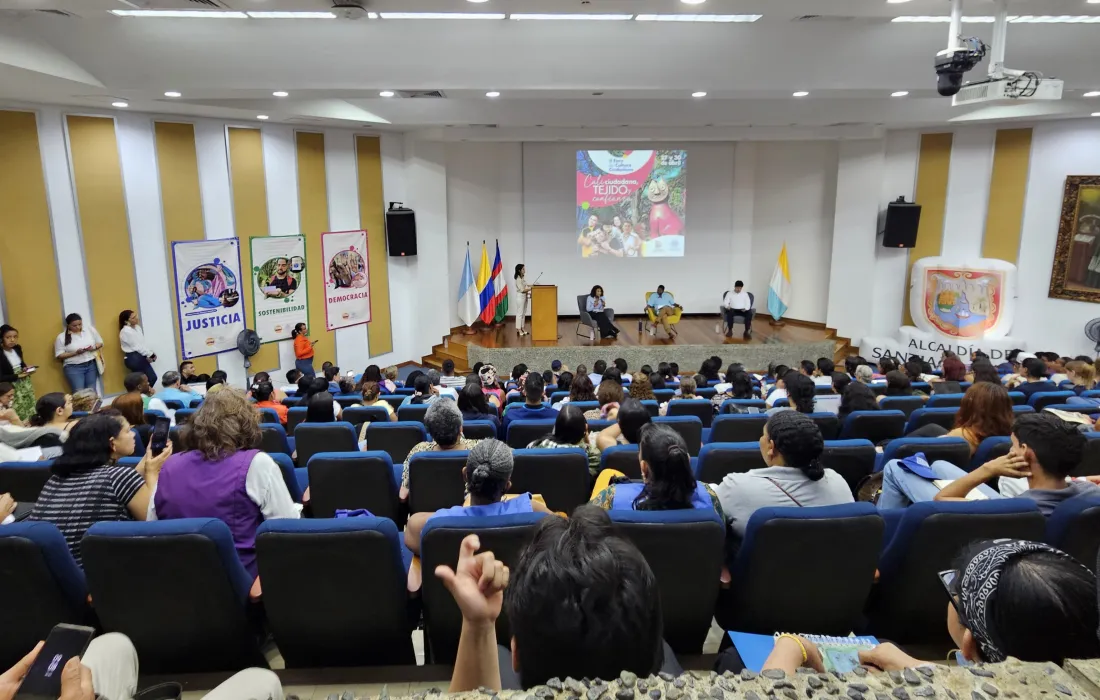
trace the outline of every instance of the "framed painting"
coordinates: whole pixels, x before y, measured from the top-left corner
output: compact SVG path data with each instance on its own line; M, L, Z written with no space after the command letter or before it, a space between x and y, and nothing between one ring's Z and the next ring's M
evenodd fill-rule
M1056 248L1048 297L1100 303L1100 176L1068 176L1066 180Z

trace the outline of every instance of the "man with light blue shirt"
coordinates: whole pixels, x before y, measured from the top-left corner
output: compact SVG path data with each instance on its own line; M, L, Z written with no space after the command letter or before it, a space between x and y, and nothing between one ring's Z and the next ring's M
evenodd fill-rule
M163 401L178 401L182 404L184 408L188 408L192 400L200 396L196 393L189 390L181 389L182 376L176 371L169 371L164 373L161 379L162 386L162 390L156 393L154 397Z
M647 302L647 308L653 310L657 320L670 338L675 336L676 332L674 326L670 325L668 318L673 315L679 307L671 294L665 292L665 286L659 285L656 292L649 295ZM656 327L652 326L650 330L651 335L656 335Z

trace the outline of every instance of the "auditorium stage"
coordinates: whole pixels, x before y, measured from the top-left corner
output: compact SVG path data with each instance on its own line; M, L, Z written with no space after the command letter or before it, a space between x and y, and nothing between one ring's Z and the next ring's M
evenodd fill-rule
M804 358L814 360L823 356L841 358L848 353L849 341L821 325L794 321L777 328L770 325L768 316L756 317L753 326L753 337L748 340L742 338L743 327L738 323L732 339L715 332L717 316L684 317L677 326L679 336L670 340L659 327L656 336L638 331L639 316L622 316L615 319L621 332L616 340L589 340L585 326L579 328L585 335L578 335L577 317L558 319L559 340L552 342L534 342L529 336L517 337L513 318L508 318L504 327L482 328L479 323L476 334L464 335L459 328L433 348L433 355L423 357L423 365L437 367L447 358L454 360L458 372L468 370L475 362L492 363L504 375L520 362L542 369L549 368L551 361L557 359L572 369L581 362L591 367L596 359L612 360L618 357L625 359L632 371L644 364L657 365L660 361L677 362L684 369L697 370L704 359L717 354L725 364L740 362L751 371L763 371L772 362L793 365Z

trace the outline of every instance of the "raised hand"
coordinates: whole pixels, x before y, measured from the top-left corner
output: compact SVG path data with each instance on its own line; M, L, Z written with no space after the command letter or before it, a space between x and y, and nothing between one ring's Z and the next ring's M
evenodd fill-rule
M443 565L436 567L435 574L444 584L459 606L465 622L474 625L493 625L501 612L503 600L503 591L508 586L509 568L496 559L492 552L476 553L480 548L479 538L475 535L468 535L461 543L458 563L455 570Z

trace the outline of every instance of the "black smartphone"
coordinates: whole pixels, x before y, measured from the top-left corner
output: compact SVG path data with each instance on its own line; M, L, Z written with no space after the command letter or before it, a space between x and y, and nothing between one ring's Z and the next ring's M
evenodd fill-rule
M102 406L102 399L97 399L95 403L92 408L91 413L94 413L99 411Z
M15 695L14 700L57 700L61 692L61 676L65 665L71 657L82 657L95 633L94 628L67 624L58 624L52 630Z
M150 439L153 456L157 456L166 448L169 437L170 425L170 419L166 417L157 417Z

